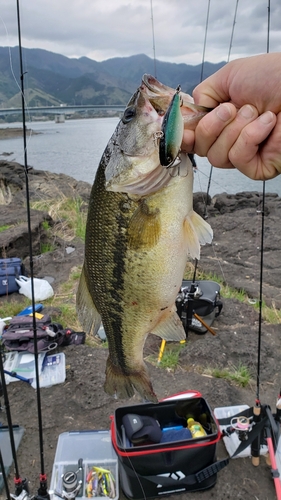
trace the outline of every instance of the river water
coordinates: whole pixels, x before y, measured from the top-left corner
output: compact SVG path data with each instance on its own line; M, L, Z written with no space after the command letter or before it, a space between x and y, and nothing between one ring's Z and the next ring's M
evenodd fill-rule
M28 164L36 169L45 170L57 173L64 173L78 180L82 180L92 184L100 159L108 141L112 134L118 122L118 117L71 120L62 123L56 123L52 121L27 123L27 128L33 130L36 134L27 134L27 156ZM224 192L232 194L243 191L262 191L263 185L262 181L252 181L236 170L225 170L213 168L209 192L211 196ZM23 164L24 160L23 137L0 140L0 159L6 159L10 161L16 161ZM211 166L207 159L196 157L198 169L194 177L194 192L200 191L207 192ZM266 182L266 193L277 193L281 197L281 175L275 179ZM21 127L22 123L14 123L10 124L1 124L0 128L13 127ZM9 152L9 156L2 155Z

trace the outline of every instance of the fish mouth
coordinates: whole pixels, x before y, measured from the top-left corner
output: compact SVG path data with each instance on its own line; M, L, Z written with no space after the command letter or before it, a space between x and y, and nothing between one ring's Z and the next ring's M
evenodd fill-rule
M176 92L180 97L181 104L180 111L183 121L183 128L194 130L199 120L210 110L194 104L192 97L179 90L178 91L161 83L152 75L144 74L140 86L131 98L125 110L115 137L112 142L112 154L105 169L106 191L121 192L139 196L150 195L166 186L174 176L173 171L180 153L180 139L178 147L178 137L175 145L173 137L171 141L173 148L172 162L161 162L167 167L173 167L169 169L162 166L160 160L160 142L163 137L162 127L164 118ZM179 146L179 152L175 151Z
M156 78L149 74L144 74L142 78L141 90L146 93L148 97L151 101L151 103L155 102L157 105L157 99L159 103L161 98L162 102L166 108L165 113L175 93L175 89L171 87L165 85L158 81ZM194 104L193 98L188 94L180 90L179 94L182 101L182 113L185 123L189 120L185 120L185 116L192 110L197 113L197 117L201 117L205 114L211 111L214 108L209 108L202 106ZM183 109L187 107L187 110Z

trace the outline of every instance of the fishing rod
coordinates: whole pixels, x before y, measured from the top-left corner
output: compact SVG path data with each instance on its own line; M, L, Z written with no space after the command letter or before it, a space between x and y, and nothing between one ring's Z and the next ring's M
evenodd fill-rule
M257 368L256 391L256 396L255 407L253 408L254 416L254 422L257 423L260 421L261 417L260 387L261 351L262 322L262 307L263 285L263 268L264 246L264 229L265 197L265 181L263 181L262 200L260 214L261 212L261 238L260 251L261 255L260 260L260 276L259 299L259 310L258 333L258 343ZM251 446L252 463L256 466L259 465L260 437L259 435L253 442ZM268 0L268 11L267 34L267 53L269 53L270 22L270 0Z
M27 497L29 493L26 479L22 479L19 473L15 441L14 436L12 420L8 395L7 388L4 371L2 345L0 351L0 376L4 401L4 404L6 412L8 427L11 449L12 456L14 464L15 475L14 479L15 489L15 497L21 496L21 500ZM4 464L1 463L1 467L4 481L5 468L4 470ZM0 459L3 461L2 454ZM6 487L6 491L8 495L8 491ZM7 496L10 498L10 495Z
M257 350L258 354L257 359L257 368L256 391L256 398L255 405L253 409L253 420L256 425L261 419L261 413L260 390L260 378L261 356L261 346L262 324L262 299L263 277L263 267L264 245L264 221L265 199L265 180L263 186L261 214L261 243L260 250L261 254L260 263L260 276L259 299L259 310L258 333L258 345ZM260 446L261 435L258 435L251 445L251 449L252 463L255 466L259 466Z
M38 424L39 436L39 445L41 469L40 478L40 486L38 490L38 495L33 498L50 498L47 489L47 477L45 473L44 460L43 435L42 415L41 406L41 398L39 378L38 353L36 320L35 311L34 279L33 264L32 235L31 226L30 204L28 170L27 156L26 133L25 106L24 81L24 76L22 56L21 31L20 14L19 0L16 0L17 6L17 19L18 31L19 51L20 69L21 91L21 102L22 114L23 132L24 154L24 166L26 190L27 216L28 229L29 247L30 276L31 278L31 297L33 316L34 350L36 383L37 389L36 393L37 397Z
M280 437L281 405L280 392L276 407L276 414L272 415L270 407L261 404L260 399L260 377L261 355L262 321L262 307L263 285L263 269L264 247L265 206L265 181L263 181L261 216L261 240L260 277L259 302L258 342L257 374L256 391L256 399L255 406L253 409L253 422L257 424L261 421L262 415L260 414L266 412L267 418L267 422L263 430L268 449L268 457L267 462L271 467L273 477L277 500L281 500L281 491L280 472L278 468L275 455ZM261 434L253 441L251 448L252 462L254 466L259 465L259 458ZM267 53L269 53L270 19L270 0L268 0L268 15L267 38Z

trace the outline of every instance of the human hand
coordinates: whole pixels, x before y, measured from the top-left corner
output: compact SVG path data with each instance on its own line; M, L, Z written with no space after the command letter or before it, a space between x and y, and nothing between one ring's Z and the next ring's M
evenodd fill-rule
M201 119L196 128L195 132L185 131L183 140L182 149L188 152L193 151L200 156L207 156L210 162L215 166L223 168L236 168L252 179L261 180L271 179L281 173L281 93L277 81L281 76L280 62L281 54L265 54L260 56L236 60L230 63L196 87L193 94L195 103L209 107L217 106L221 102L223 103Z

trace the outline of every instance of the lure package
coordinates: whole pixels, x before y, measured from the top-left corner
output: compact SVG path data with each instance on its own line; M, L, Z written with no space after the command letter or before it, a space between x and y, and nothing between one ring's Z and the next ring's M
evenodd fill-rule
M212 487L216 482L217 473L220 469L220 463L216 461L216 446L221 436L218 425L208 404L201 394L188 391L162 401L157 404L148 403L126 407L117 408L111 424L111 432L112 442L118 457L120 485L127 498L135 499L150 498L178 492L202 490ZM124 431L124 425L128 429L126 415L136 415L140 417L140 422L146 426L142 433L144 440L132 443ZM186 426L188 415L203 422L206 435L202 437L192 438ZM151 419L155 419L163 433L159 443L158 431L151 426ZM169 431L169 440L164 436ZM142 429L139 427L137 438ZM140 425L137 418L135 423ZM143 419L144 416L150 420Z

